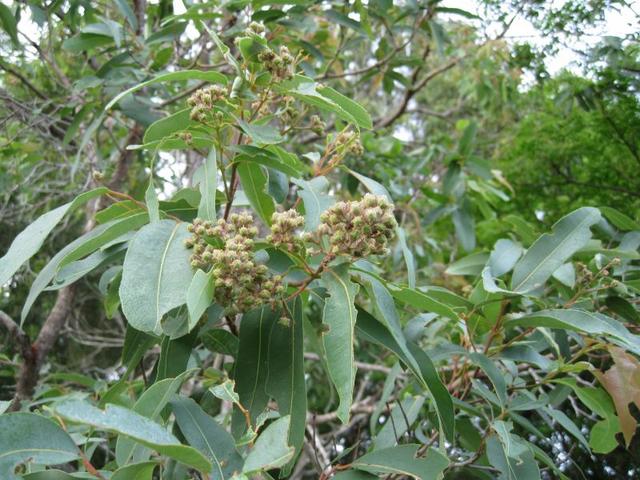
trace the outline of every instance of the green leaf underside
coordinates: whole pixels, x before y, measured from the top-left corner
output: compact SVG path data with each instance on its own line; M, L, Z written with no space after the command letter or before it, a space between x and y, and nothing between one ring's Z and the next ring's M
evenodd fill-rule
M186 302L187 291L193 275L189 260L190 252L184 245L184 240L190 236L185 224L166 219L143 227L132 239L124 261L122 279L120 287L120 295L123 312L131 325L139 330L159 334L161 330L160 322L164 314Z
M260 435L245 460L243 468L243 473L248 474L262 470L268 470L286 465L293 457L295 453L295 449L289 445L287 440L289 433L290 416L284 416L270 424Z
M590 227L596 224L601 218L600 212L595 208L583 207L567 215L558 221L553 227L553 233L545 234L538 238L519 261L515 265L511 281L511 290L522 293L528 292L542 286L547 279L578 250L584 246L591 237Z
M144 212L132 216L112 221L99 226L75 240L58 252L38 274L31 287L21 313L21 321L24 322L33 304L38 296L55 277L57 271L65 265L92 253L96 250L130 231L139 227L148 222L148 214Z
M236 449L233 437L198 405L195 401L190 398L175 396L170 402L179 428L188 443L206 456L213 463L212 480L222 480L231 477L234 473L238 473L242 470L243 460Z
M108 189L101 187L82 194L72 201L66 204L56 208L40 216L19 234L12 242L7 252L0 260L0 285L4 285L18 269L40 249L45 239L53 229L67 213L71 212L92 199L105 193Z
M217 72L213 71L183 70L185 71L172 72L159 75L151 79L138 84L119 94L110 101L105 107L105 112L110 109L124 97L129 94L133 93L149 85L165 82L188 80L198 80L213 83L227 84L227 80L225 76Z
M431 395L434 401L437 414L442 428L448 439L454 439L454 412L452 398L440 379L433 363L427 354L415 344L408 341L407 345L415 361L408 359L389 331L384 326L368 313L362 309L358 309L356 328L366 339L383 346L393 352L414 374L423 386ZM414 362L418 364L418 370L414 366Z
M398 474L403 475L420 480L437 480L449 463L447 458L432 448L425 457L415 458L419 445L414 445L408 444L389 448L376 450L359 458L351 464L352 468L380 475L387 474Z
M359 287L350 280L348 265L344 264L322 274L322 281L327 290L329 296L325 299L325 304L323 312L323 323L330 329L322 336L331 379L337 390L340 401L337 412L339 419L346 424L349 420L349 413L353 397L353 391L356 372L354 354L354 332L357 314L354 303Z
M79 451L71 437L61 428L52 421L40 415L29 413L8 413L0 416L0 478L8 480L17 480L21 477L15 473L15 468L21 463L31 463L47 465L62 464L76 459L79 455Z
M307 402L307 395L305 383L304 360L304 347L302 302L299 296L288 304L286 312L282 312L289 321L288 325L280 321L272 323L269 340L268 369L266 388L268 393L277 401L279 414L290 416L290 425L287 443L295 448L296 456L302 449L306 424ZM288 467L292 468L294 464L290 463Z
M195 372L193 370L189 370L174 378L169 378L158 381L145 390L134 405L132 411L154 421L162 420L162 413L171 398L179 389L186 378ZM125 437L118 437L115 452L118 465L123 466L131 462L132 459L137 462L148 460L150 452L145 448L135 443L132 439Z
M204 472L211 472L211 462L196 449L180 444L177 438L157 423L130 410L116 405L107 405L106 410L101 410L84 401L69 401L58 404L55 408L56 413L68 421L88 425L93 427L129 437L139 443L192 467Z
M261 218L267 225L271 225L271 217L275 210L274 199L266 193L268 181L267 177L258 164L247 162L240 162L237 167L237 171L244 191L251 205Z
M602 335L607 337L615 343L635 353L640 355L640 337L632 334L620 323L602 314L575 309L557 309L553 310L544 310L507 321L505 326L545 327L562 329L566 329L590 335Z

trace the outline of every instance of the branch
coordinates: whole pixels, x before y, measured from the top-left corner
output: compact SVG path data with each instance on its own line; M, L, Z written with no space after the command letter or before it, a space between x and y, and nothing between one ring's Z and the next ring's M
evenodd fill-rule
M0 310L0 325L2 325L8 333L8 341L15 339L18 345L20 353L23 358L29 355L31 351L31 343L29 337L15 321L6 313Z

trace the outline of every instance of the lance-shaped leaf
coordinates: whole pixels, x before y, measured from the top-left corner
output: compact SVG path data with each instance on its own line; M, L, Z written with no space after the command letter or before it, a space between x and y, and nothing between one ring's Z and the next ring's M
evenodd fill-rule
M156 368L156 376L155 381L157 382L162 379L176 377L185 371L190 357L195 346L198 336L198 329L196 328L188 334L174 339L167 335L163 337L160 348L160 356Z
M196 80L225 84L227 83L227 78L218 72L214 71L184 70L183 71L173 72L158 75L151 79L140 83L119 94L110 101L105 107L105 111L109 110L114 105L125 96L141 89L149 85L165 82L189 80Z
M246 458L243 469L243 474L249 474L263 470L265 471L286 465L293 457L295 453L295 448L289 445L288 442L290 416L285 416L273 422L261 433L253 447Z
M599 222L601 218L599 210L589 207L583 207L567 215L553 225L553 232L549 234L544 234L535 241L515 266L511 282L511 290L522 293L528 292L542 286L551 275L560 267L578 250L588 243L591 236L590 227Z
M619 322L603 314L575 309L555 309L536 312L517 318L511 319L505 323L505 327L520 326L546 327L571 330L590 335L601 335L606 337L614 343L640 355L640 337L632 334Z
M215 148L211 148L210 152L200 168L198 172L198 178L201 197L198 209L198 217L211 221L216 219L216 204L215 204L217 188L217 152Z
M267 392L277 401L279 414L291 416L288 440L288 444L293 446L298 454L303 445L306 422L307 402L304 368L304 348L302 302L299 296L287 305L286 311L282 313L281 320L273 323L270 333L268 363ZM287 469L293 468L293 463L289 463Z
M330 87L323 86L316 89L321 95L331 100L354 118L357 125L363 128L369 129L373 128L372 120L366 109L359 104Z
M322 281L329 295L325 300L325 304L323 312L323 323L328 327L328 331L323 335L323 342L326 354L330 377L337 390L340 401L337 411L338 418L344 423L348 423L350 407L352 402L356 371L354 356L354 332L357 314L354 303L359 287L351 281L349 275L348 264L343 264L335 268L327 271L322 276Z
M274 201L272 197L267 194L267 188L268 180L260 165L249 162L240 162L237 167L237 171L245 194L251 205L256 212L267 225L270 225L272 215L275 211Z
M181 444L175 436L155 422L126 408L114 405L107 405L106 410L99 409L84 401L73 400L61 403L54 407L55 412L68 421L88 425L98 429L107 431L126 436L160 453L206 473L211 471L211 462L196 449Z
M221 480L232 477L234 473L238 473L242 470L243 460L236 449L233 437L198 405L193 399L176 396L170 402L179 428L187 442L201 452L212 462L213 466L211 480Z
M134 328L147 332L162 333L160 322L164 314L186 302L187 291L193 275L189 260L190 252L183 243L190 235L184 223L177 223L171 220L162 220L141 228L130 243L124 262L120 293L122 308L127 319Z
M418 379L423 387L430 393L433 399L440 424L448 439L454 439L454 417L453 402L451 396L439 377L434 365L429 356L420 347L408 341L407 346L414 361L409 359L388 330L370 314L362 309L358 309L357 326L358 332L368 340L379 344L393 352L414 374ZM418 368L414 367L417 362Z
M509 239L500 239L495 244L488 261L488 266L490 267L491 273L494 277L498 277L510 271L515 265L522 254L523 249L521 245Z
M65 431L52 421L40 415L29 413L8 413L0 416L0 478L8 480L17 480L21 477L15 473L16 467L23 463L33 463L46 465L61 464L77 459L79 452L74 441Z
M425 457L416 458L419 445L408 444L394 447L376 450L359 458L352 463L352 468L380 475L393 474L398 474L420 480L437 480L449 463L448 459L440 453L433 449L430 449Z
M148 462L144 462L127 465L116 470L110 478L110 480L151 480L154 470L159 463L150 461Z
M49 234L65 215L90 200L106 192L107 188L99 188L82 194L72 201L46 213L39 217L19 234L16 237L10 246L7 252L0 260L0 285L4 285L26 261L36 254Z
M239 396L240 402L249 412L252 423L255 423L256 418L265 408L269 400L266 390L269 334L272 325L278 318L275 313L268 307L263 307L247 313L243 316L239 334L240 340L237 360L235 366L236 390ZM238 410L234 410L232 429L234 436L238 439L246 429L246 424L243 414Z
M88 255L101 247L134 229L138 228L148 222L148 216L145 212L109 222L99 226L70 243L54 256L49 262L39 273L32 285L21 313L21 321L24 322L35 300L54 278L59 269L72 262Z
M197 270L193 277L187 293L187 306L189 318L189 330L193 329L203 314L210 305L212 301L214 293L214 283L212 275L201 270Z
M169 378L158 381L145 390L133 406L133 412L155 421L162 419L162 413L169 401L180 387L187 377L194 373L193 369L183 373L175 378ZM135 443L132 439L125 437L119 437L116 444L116 460L118 465L122 466L131 462L132 460L136 462L145 461L149 458L150 452L144 447Z
M311 231L316 230L320 223L320 215L335 203L335 199L326 193L329 183L325 177L321 176L308 181L300 179L292 178L292 182L301 188L297 192L298 196L302 199L305 209L305 231Z

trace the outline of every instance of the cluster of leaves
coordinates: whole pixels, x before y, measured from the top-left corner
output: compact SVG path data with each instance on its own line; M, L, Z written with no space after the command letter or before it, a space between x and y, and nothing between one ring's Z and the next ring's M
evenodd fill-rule
M434 84L434 94L418 87L464 59L451 44L455 34L466 48L478 48L467 26L454 24L448 37L437 14L475 17L463 10L442 7L436 2L396 7L385 1L355 2L358 20L346 8L301 2L289 9L263 9L263 2L229 2L222 18L205 4L194 3L182 14L167 15L167 1L149 7L148 17L161 19L145 34L130 3L119 0L113 8L126 23L103 18L87 4L89 23L62 44L70 53L123 48L128 37L149 71L131 70L128 51L109 58L101 70L79 80L81 91L104 86L108 98L84 104L77 117L92 116L77 145L78 158L93 145L94 134L119 132L126 140L120 159L133 152L152 162L151 177L140 167L141 184L123 193L99 174L91 176L99 186L38 217L14 238L0 262L0 285L16 280L50 235L81 206L92 205L89 229L67 243L41 267L21 305L17 339L34 323L44 290L63 290L83 278L98 287L108 316L127 321L118 369L98 379L74 371L53 373L28 397L0 403L0 478L185 479L309 478L528 479L576 477L580 468L563 449L601 455L625 449L637 442L634 409L640 407L640 337L636 336L640 287L640 224L622 205L553 210L546 201L534 206L559 219L552 227L532 223L524 207L500 214L514 187L487 161L493 134L511 119L509 111L484 123L462 117L451 126L447 115L412 135L419 148L411 150L377 130L392 125L414 97L419 105L451 90L450 84ZM450 77L473 107L496 113L518 89L509 74L494 74L506 47L487 43L470 62L478 78ZM215 49L216 69L196 64L164 69L188 24ZM359 43L388 29L387 17L404 36L380 35L373 68L362 66L363 84L343 83L344 92L318 82L341 76L358 58ZM383 103L377 97L365 108L351 97L364 85L380 85L393 100L395 84L405 85L398 113L372 119ZM164 155L195 160L189 186L169 191L155 160ZM166 89L172 94L169 111L159 119L151 96ZM43 344L37 341L18 355L23 371L43 360L28 356ZM435 72L419 75L433 46L440 54ZM128 132L123 116L146 126L143 136ZM1 6L2 24L11 37L14 17ZM408 129L429 112L409 112ZM81 127L82 119L66 132L71 140ZM411 84L400 72L415 67ZM127 91L114 78L126 72ZM426 50L400 54L410 44ZM321 29L308 26L317 15ZM444 53L456 56L443 64Z

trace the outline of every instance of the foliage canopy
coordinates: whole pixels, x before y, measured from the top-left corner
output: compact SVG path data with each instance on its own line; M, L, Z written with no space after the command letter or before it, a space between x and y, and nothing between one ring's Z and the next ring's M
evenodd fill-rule
M562 38L570 42L626 2L566 2L560 7L532 2L479 2L477 13L439 2L363 2L234 0L222 2L120 0L106 3L74 1L0 3L1 219L0 322L5 340L0 355L0 477L4 479L132 479L373 478L462 479L633 478L638 472L637 412L640 407L640 313L640 179L632 173L640 163L639 49L637 36L608 37L584 54L585 73L548 73L544 61ZM554 43L517 43L507 35L515 18L526 18Z

